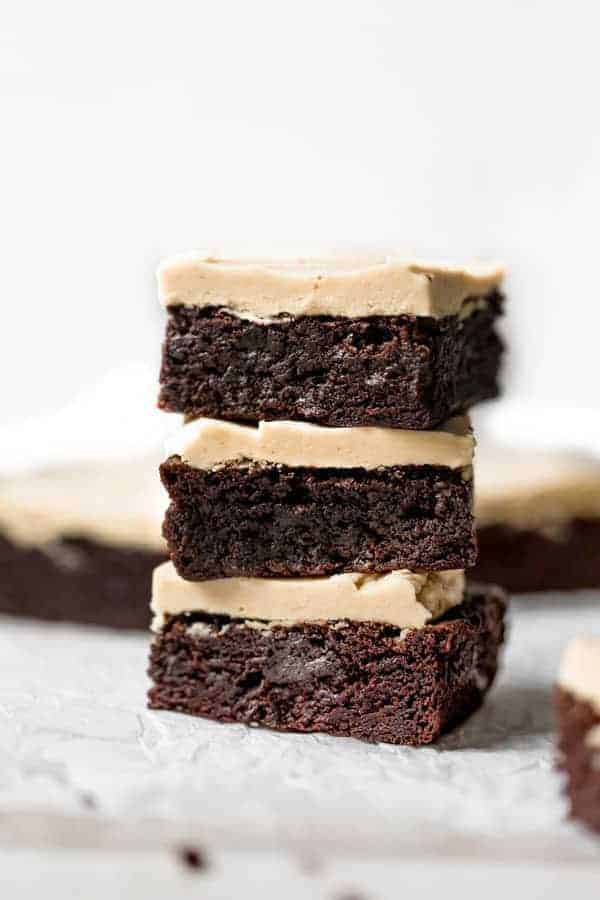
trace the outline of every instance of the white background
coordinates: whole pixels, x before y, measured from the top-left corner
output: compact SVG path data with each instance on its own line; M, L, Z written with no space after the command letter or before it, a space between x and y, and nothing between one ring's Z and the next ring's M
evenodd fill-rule
M156 368L161 326L153 273L160 255L201 245L217 246L232 239L252 244L381 243L424 253L501 258L509 267L511 359L507 382L509 399L533 406L600 408L597 367L600 302L597 273L600 197L599 8L592 2L441 0L357 2L239 0L84 3L4 0L0 24L0 245L2 249L2 326L0 333L1 423L55 410L109 369L133 360Z

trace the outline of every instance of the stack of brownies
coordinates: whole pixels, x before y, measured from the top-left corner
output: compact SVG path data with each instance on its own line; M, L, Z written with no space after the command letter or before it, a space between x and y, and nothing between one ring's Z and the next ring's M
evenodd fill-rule
M464 570L475 563L472 468L474 441L465 412L477 401L495 396L502 346L494 327L502 309L500 268L434 266L388 257L293 261L227 260L192 254L166 260L159 269L160 295L169 315L161 375L160 407L186 416L160 472L170 500L163 531L172 560L156 569L153 587L154 638L150 666L150 706L285 730L316 731L394 743L428 743L476 710L494 678L503 634L504 598L497 588L466 588Z

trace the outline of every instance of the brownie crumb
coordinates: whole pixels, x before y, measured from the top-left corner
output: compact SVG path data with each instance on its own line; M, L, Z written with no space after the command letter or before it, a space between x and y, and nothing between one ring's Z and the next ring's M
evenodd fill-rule
M208 866L205 854L197 847L185 846L179 848L177 852L180 861L186 868L197 871L205 870Z
M298 866L301 872L306 876L314 876L322 872L324 865L322 858L315 854L309 853L299 855L298 860Z
M88 809L95 810L98 808L98 803L96 798L91 792L83 791L79 794L79 798L81 805Z

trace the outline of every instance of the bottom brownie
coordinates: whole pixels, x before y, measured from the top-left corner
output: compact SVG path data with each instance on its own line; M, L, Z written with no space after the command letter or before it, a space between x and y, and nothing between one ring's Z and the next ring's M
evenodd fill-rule
M40 547L19 546L0 536L0 613L50 620L63 620L86 624L96 624L110 627L146 629L150 622L149 603L152 570L166 559L165 555L149 550L106 545L85 538L63 538Z
M243 722L285 731L320 732L378 742L416 745L430 743L445 731L460 723L478 708L495 675L503 636L504 597L498 588L473 589L469 598L434 624L418 629L400 629L371 622L304 623L286 626L198 613L181 614L168 618L152 645L149 672L154 684L149 693L149 707L184 712L225 722Z
M600 586L600 520L586 519L574 519L565 526L565 534L554 538L537 531L517 530L508 526L498 525L477 528L479 556L473 575L480 580L491 583L498 582L511 592L529 592L591 588Z
M579 820L595 831L600 832L600 713L591 704L559 686L555 690L555 702L558 719L558 743L560 755L559 765L565 771L567 778L566 791L569 799L571 816ZM597 739L592 742L590 736L593 729L597 729Z

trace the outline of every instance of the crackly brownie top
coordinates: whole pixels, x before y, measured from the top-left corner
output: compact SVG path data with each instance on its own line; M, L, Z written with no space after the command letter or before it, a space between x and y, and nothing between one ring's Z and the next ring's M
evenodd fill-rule
M476 301L498 290L503 280L503 269L498 265L478 263L467 265L428 262L403 258L397 255L369 254L351 256L335 255L326 258L298 259L223 258L198 251L167 258L160 265L158 271L159 294L163 306L181 305L224 308L238 315L262 320L283 315L294 316L331 316L356 317L413 315L439 318L450 315L467 314L477 306Z
M153 627L159 631L165 616L198 611L250 620L290 623L341 620L380 622L401 628L420 627L463 601L466 577L461 569L434 573L421 573L399 570L380 575L349 573L313 578L272 578L238 577L193 582L181 579L170 562L157 567L154 574L151 607L155 617Z
M390 466L425 465L466 469L469 474L474 452L474 440L467 417L456 417L434 431L419 431L374 427L351 427L333 428L295 421L279 421L259 422L257 426L239 424L215 419L201 418L187 423L167 443L167 453L178 456L192 467L206 469L237 461L267 462L295 467L337 468L341 469L358 468L372 469Z

